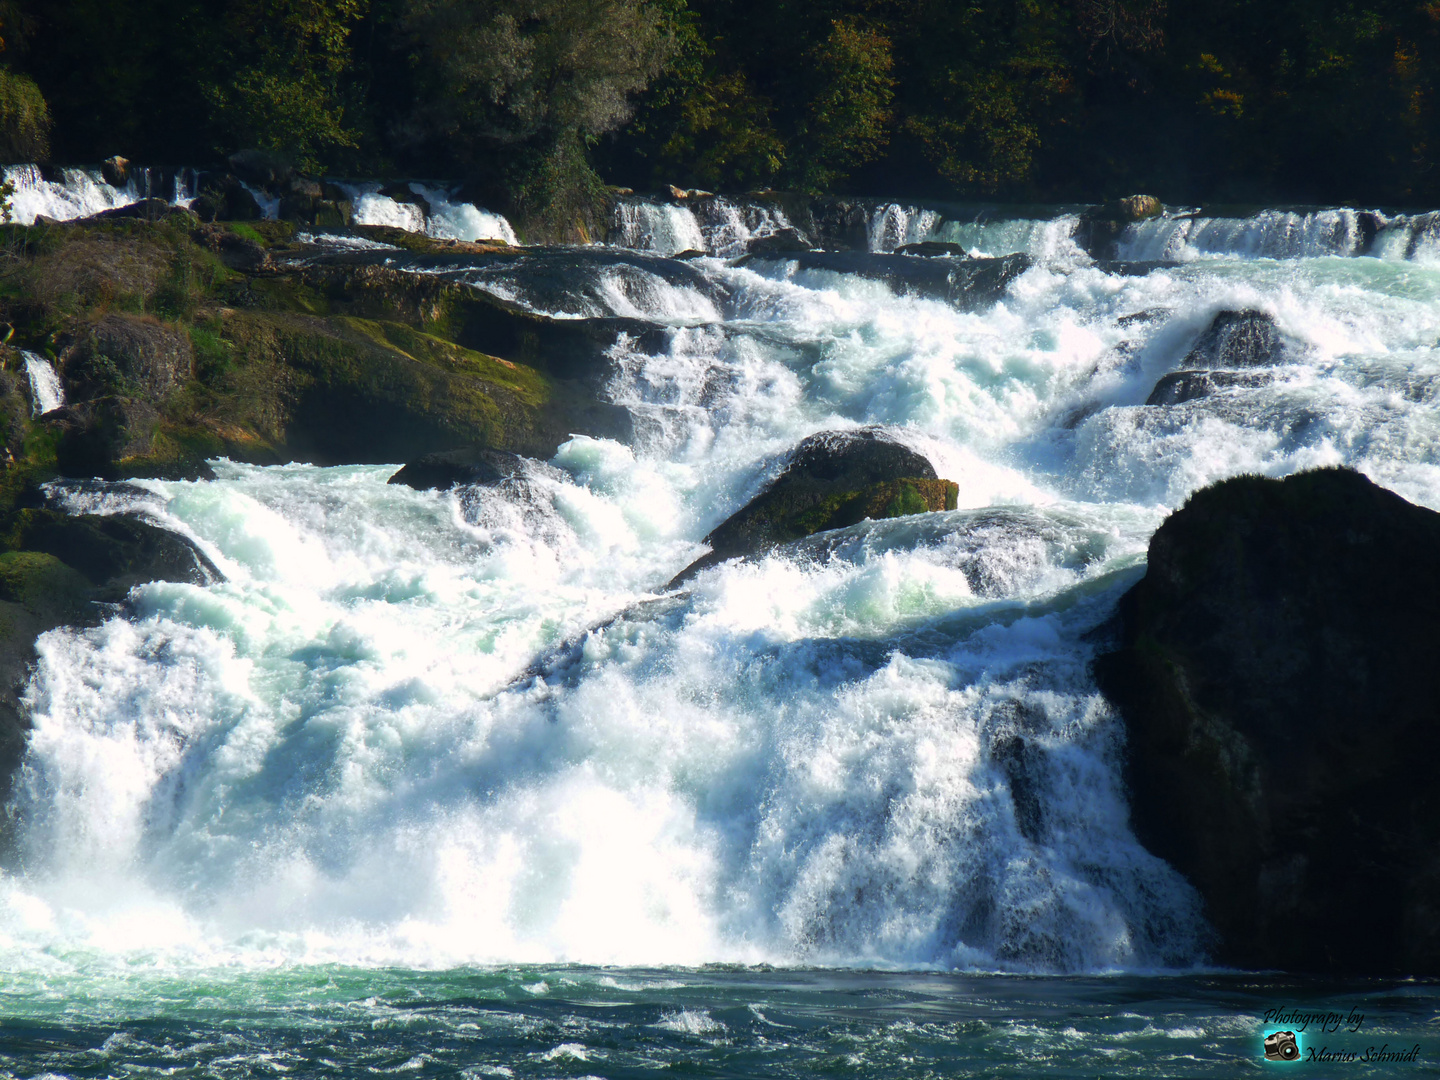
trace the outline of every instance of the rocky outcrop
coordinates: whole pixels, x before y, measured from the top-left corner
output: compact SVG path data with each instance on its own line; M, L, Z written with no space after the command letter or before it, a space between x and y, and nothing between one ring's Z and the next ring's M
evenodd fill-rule
M952 243L936 241L922 241L900 245L894 249L894 253L899 255L931 257L968 258L968 253L963 245Z
M1146 401L1146 405L1173 405L1205 397L1225 388L1261 386L1271 381L1271 373L1263 369L1283 363L1288 353L1299 347L1280 330L1273 316L1258 310L1221 310L1195 341L1182 362L1182 370L1169 373L1159 380Z
M1212 370L1182 370L1166 374L1158 381L1144 404L1151 406L1176 405L1210 396L1219 391L1234 387L1253 387L1263 385L1271 380L1271 373Z
M1133 824L1141 841L1187 876L1202 895L1219 940L1216 959L1229 965L1314 972L1433 975L1440 971L1440 790L1432 767L1440 751L1440 718L1432 667L1440 630L1440 515L1413 505L1354 472L1333 468L1276 480L1240 477L1198 492L1162 525L1151 541L1146 576L1119 605L1120 647L1095 665L1100 685L1126 719Z
M850 526L868 518L877 519L956 508L959 486L938 477L929 460L871 428L852 432L824 432L805 439L795 449L782 473L759 495L717 527L703 541L713 549L675 578L672 586L708 567L731 558L759 553L818 532Z
M1164 206L1158 198L1148 195L1133 195L1089 208L1081 216L1075 232L1075 240L1079 246L1097 260L1115 259L1119 239L1130 225L1162 215Z

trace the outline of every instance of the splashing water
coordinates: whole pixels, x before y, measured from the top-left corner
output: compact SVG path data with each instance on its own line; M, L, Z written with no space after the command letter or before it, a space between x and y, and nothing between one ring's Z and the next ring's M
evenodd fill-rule
M9 967L32 970L58 950L138 964L264 965L286 960L421 967L509 961L688 964L722 961L1076 972L1185 966L1199 957L1206 934L1193 891L1130 835L1119 767L1123 731L1088 675L1094 631L1141 572L1149 534L1194 489L1223 477L1346 462L1418 503L1440 508L1440 271L1417 261L1328 257L1201 259L1132 271L1073 257L1057 248L991 300L962 309L877 280L773 257L737 265L597 249L532 252L459 270L458 278L549 315L645 319L661 342L616 339L607 394L636 416L634 445L578 437L498 487L423 494L385 483L392 468L218 465L214 481L142 481L97 500L93 488L51 488L72 510L142 512L193 539L226 577L213 585L146 584L133 592L126 614L94 629L46 634L26 701L36 724L15 797L19 867L4 879ZM803 436L879 424L960 485L960 510L860 525L702 572L683 594L665 591L671 577L704 551L702 536L761 488ZM1174 405L1143 404L1219 311L1264 312L1288 345L1251 381ZM1050 245L1035 225L1003 222L976 243ZM702 1020L672 1011L670 1033L704 1034Z
M64 406L65 402L63 383L52 365L44 358L34 353L22 350L31 397L33 415L39 416Z

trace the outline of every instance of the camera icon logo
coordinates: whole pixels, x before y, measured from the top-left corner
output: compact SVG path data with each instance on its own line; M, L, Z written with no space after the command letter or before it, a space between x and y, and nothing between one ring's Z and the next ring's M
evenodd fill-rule
M1264 1041L1265 1059L1275 1061L1292 1061L1299 1058L1300 1052L1294 1031L1279 1031L1265 1037Z

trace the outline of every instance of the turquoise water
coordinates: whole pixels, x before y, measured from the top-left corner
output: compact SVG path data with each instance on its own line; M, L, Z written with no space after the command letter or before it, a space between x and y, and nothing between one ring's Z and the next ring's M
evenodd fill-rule
M462 280L552 317L621 316L650 324L649 344L618 339L605 392L636 419L631 445L578 436L497 487L426 493L386 483L395 465L253 467L218 461L211 481L53 484L51 501L74 512L134 514L183 534L204 551L220 580L140 585L104 626L45 634L25 701L34 726L10 807L14 845L0 869L0 1076L259 1076L1232 1076L1297 1069L1316 1076L1433 1075L1440 996L1435 985L1202 974L1208 933L1198 895L1132 835L1122 779L1124 728L1089 676L1099 629L1140 574L1153 529L1197 488L1229 476L1348 464L1420 504L1440 509L1440 276L1428 220L1405 221L1387 258L1351 257L1359 218L1339 212L1215 224L1173 216L1126 240L1130 256L1175 260L1120 269L1079 252L1069 218L966 226L962 242L993 254L1024 248L1037 264L975 310L871 279L776 261L671 260L607 249L544 251L452 270ZM858 526L700 574L677 592L666 583L706 550L702 537L764 485L804 437L869 426L927 456L960 489L958 510ZM1259 379L1176 405L1144 404L1220 311L1262 312L1285 342ZM1299 1032L1306 1051L1420 1050L1417 1062L1264 1062L1267 1009L1365 1014L1355 1031ZM673 250L706 223L635 210L636 247ZM871 225L898 241L938 227L923 215L886 212ZM705 226L739 244L739 218Z
M1223 1077L1271 1075L1416 1076L1440 1074L1440 987L1432 983L1332 982L1247 975L1048 977L710 968L694 970L534 967L426 972L326 967L165 976L113 973L103 980L34 976L7 985L0 999L0 1074L13 1077L492 1076L537 1077L928 1077L932 1076ZM1301 1063L1266 1062L1263 1056L1264 1015L1272 1009L1365 1016L1357 1032L1300 1031ZM1308 1063L1309 1049L1408 1049L1422 1047L1415 1063Z

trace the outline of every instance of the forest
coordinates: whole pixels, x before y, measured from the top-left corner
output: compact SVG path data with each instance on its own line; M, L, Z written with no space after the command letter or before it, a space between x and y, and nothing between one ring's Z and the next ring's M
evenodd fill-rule
M1440 137L1440 3L1435 0L950 0L138 0L3 0L0 6L0 154L7 161L95 162L114 154L149 164L206 164L244 147L282 153L306 170L338 175L438 177L467 181L495 207L532 217L600 198L607 186L798 190L962 200L1091 201L1142 190L1177 203L1341 203L1395 206L1440 203L1434 148Z

